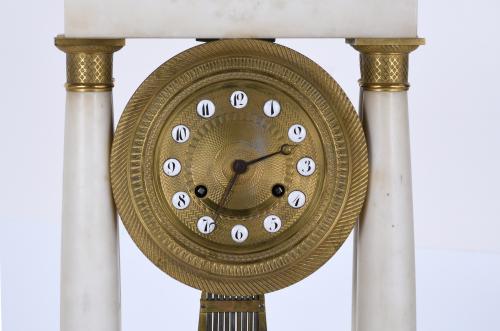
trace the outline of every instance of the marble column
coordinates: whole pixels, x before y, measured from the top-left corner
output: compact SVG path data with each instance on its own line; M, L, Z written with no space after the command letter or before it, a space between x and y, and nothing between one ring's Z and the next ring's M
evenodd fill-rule
M61 286L60 331L119 331L121 326L120 305L119 249L116 214L112 196L109 174L109 155L111 147L113 127L112 88L112 63L113 53L124 46L124 39L73 39L60 36L55 39L56 46L66 53L67 83L63 179Z
M353 331L416 331L415 269L411 178L407 91L409 87L408 80L408 54L424 43L424 39L359 39L347 40L360 54L361 75L360 112L368 144L370 169L367 199L355 233L354 281L353 288Z

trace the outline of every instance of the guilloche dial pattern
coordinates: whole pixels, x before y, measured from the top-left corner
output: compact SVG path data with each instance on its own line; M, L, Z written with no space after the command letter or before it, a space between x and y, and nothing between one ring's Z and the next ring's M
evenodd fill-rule
M256 246L264 243L292 228L307 210L307 196L313 197L318 193L317 177L305 178L314 174L307 167L315 161L309 156L305 165L305 155L314 155L323 163L323 151L318 134L311 120L296 101L269 87L235 81L230 83L226 82L200 91L199 97L185 104L181 104L173 117L165 124L159 150L165 174L161 180L161 186L165 197L179 191L192 192L199 184L207 188L207 195L200 198L193 194L189 207L184 207L183 201L172 199L172 205L179 222L209 242L232 246ZM238 176L226 197L222 197L234 174L233 162L237 159L247 162L282 149L283 144L291 148L289 155L281 153L247 166L246 171ZM277 184L286 188L282 196L273 195L272 188ZM190 139L188 144L179 143Z

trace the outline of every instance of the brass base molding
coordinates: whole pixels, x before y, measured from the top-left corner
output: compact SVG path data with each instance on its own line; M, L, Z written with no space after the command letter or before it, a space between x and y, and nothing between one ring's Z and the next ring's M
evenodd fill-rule
M66 53L66 60L67 82L65 86L68 91L85 92L109 91L114 87L112 74L113 54L125 45L125 39L91 39L67 38L58 35L55 39L55 46Z
M421 45L425 45L425 39L419 38L390 38L386 39L372 38L354 38L352 39L345 39L347 43L360 52L360 60L361 78L359 81L360 85L364 90L392 92L405 91L409 89L408 76L408 63L409 53L413 51Z

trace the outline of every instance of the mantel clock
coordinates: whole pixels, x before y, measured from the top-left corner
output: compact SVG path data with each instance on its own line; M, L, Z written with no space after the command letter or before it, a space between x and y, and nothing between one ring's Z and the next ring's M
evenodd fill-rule
M111 178L114 197L124 225L139 248L159 268L179 281L203 291L200 318L200 330L265 330L263 294L289 286L308 276L333 256L352 230L365 199L368 175L367 149L361 124L353 106L337 83L313 61L286 47L264 40L220 40L209 42L185 51L164 63L141 84L128 103L116 130L111 157Z

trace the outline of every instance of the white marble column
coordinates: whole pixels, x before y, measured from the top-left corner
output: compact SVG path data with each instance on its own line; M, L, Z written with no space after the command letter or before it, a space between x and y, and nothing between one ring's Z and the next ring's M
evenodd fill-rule
M355 244L353 298L353 331L416 331L415 271L412 198L407 93L408 85L408 54L423 43L423 39L353 39L348 41L354 48L361 52L361 94L360 101L361 115L368 144L370 173L367 199L355 235Z
M120 284L117 221L111 190L109 174L109 155L111 147L113 127L112 88L112 54L124 45L124 40L104 40L70 39L58 37L55 45L67 54L67 85L64 156L62 226L61 294L60 323L60 331L120 331Z

